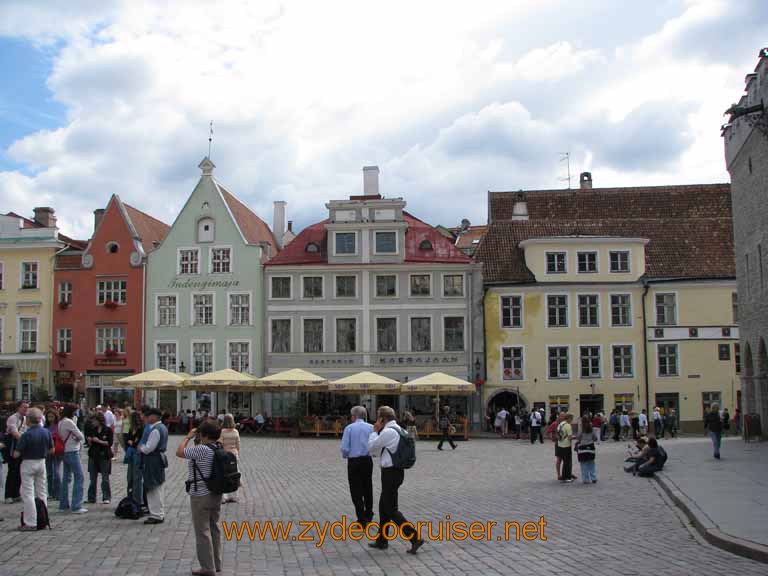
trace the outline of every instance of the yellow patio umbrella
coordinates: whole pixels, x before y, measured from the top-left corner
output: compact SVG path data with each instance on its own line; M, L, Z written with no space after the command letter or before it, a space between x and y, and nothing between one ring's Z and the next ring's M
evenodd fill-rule
M369 371L363 371L328 383L328 389L330 392L343 393L382 393L397 394L400 389L400 382Z
M228 390L233 389L249 391L254 391L259 388L258 384L259 380L250 374L242 373L228 368L196 376L190 376L188 380L184 385L184 388L194 389L217 390L224 389Z
M437 397L436 408L436 415L439 419L439 401L441 393L444 395L472 395L476 390L475 384L447 374L439 372L435 372L405 383L401 384L401 394L416 395L432 395Z
M325 378L301 369L291 369L263 377L259 379L263 386L261 389L276 391L328 391L328 380Z
M114 381L126 388L143 388L148 389L171 388L181 388L183 384L187 381L187 375L178 374L162 369L153 369L153 370L131 375Z

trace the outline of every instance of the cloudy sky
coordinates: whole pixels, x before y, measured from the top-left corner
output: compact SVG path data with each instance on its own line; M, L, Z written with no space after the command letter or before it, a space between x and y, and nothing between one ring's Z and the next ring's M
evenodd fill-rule
M34 205L54 206L64 232L83 238L91 233L93 209L105 205L111 193L171 224L200 175L197 164L207 152L209 121L214 121L213 157L216 177L271 223L273 200L288 200L288 216L300 227L324 218L324 202L362 192L362 165L380 165L382 194L405 197L412 213L434 224L455 224L465 217L478 224L486 219L486 191L565 187L566 166L560 153L570 151L572 175L591 170L596 186L712 182L727 181L719 132L724 110L741 95L744 75L753 69L759 49L768 43L768 3L764 0L656 0L649 2L514 0L466 2L274 1L3 0L0 4L0 64L4 72L0 90L0 209L30 214Z

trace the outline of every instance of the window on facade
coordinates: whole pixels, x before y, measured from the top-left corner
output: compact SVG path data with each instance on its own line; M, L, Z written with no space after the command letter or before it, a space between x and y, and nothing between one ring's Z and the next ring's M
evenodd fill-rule
M183 249L179 251L179 273L183 275L195 275L199 274L199 249Z
M711 408L713 404L718 404L719 407L722 408L721 396L721 392L717 391L718 392L702 392L702 405L703 415L707 413Z
M231 248L211 248L211 273L218 274L231 273Z
M614 402L615 408L621 412L625 411L630 412L634 409L634 394L630 393L625 393L621 394L614 394Z
M100 327L96 329L96 354L107 354L109 351L122 354L125 353L125 344L126 328L122 326L115 327Z
M397 276L393 275L381 275L376 277L376 297L396 297L397 293Z
M580 363L581 369L580 373L582 378L599 378L601 375L601 369L600 346L580 346Z
M659 376L678 376L678 348L677 344L659 344L657 349L658 359L658 370Z
M547 273L550 274L567 273L566 256L566 252L546 252L546 265Z
M38 262L22 262L22 289L34 289L38 288Z
M568 324L568 299L567 295L547 295L547 307L548 327L566 327Z
M672 293L666 293L662 294L656 294L655 298L656 306L656 321L657 325L672 325L676 324L676 295Z
M446 297L464 297L464 278L462 274L447 274L443 276L443 295Z
M445 351L464 351L464 317L444 317L444 343Z
M303 335L304 343L303 348L305 353L318 353L323 352L323 319L303 319Z
M740 343L734 343L734 353L735 373L740 374L742 370Z
M38 384L38 376L37 372L28 372L24 371L19 373L19 378L21 390L21 399L28 401L31 399L32 392Z
M21 352L30 353L37 352L38 332L38 322L37 318L22 318L19 320L20 332Z
M501 298L502 327L509 328L522 328L522 296L506 296Z
M502 347L502 356L503 378L505 380L520 380L524 378L524 353L522 347Z
M610 296L611 306L611 320L612 326L631 326L631 294L613 294Z
M336 283L336 298L356 298L356 276L337 276L335 281Z
M384 232L375 232L375 250L377 254L397 254L397 233L386 231Z
M177 299L176 295L161 295L157 297L157 310L158 326L176 326L177 322Z
M630 254L629 251L610 251L610 271L613 273L628 273L630 270L629 258Z
M577 256L578 264L578 273L598 273L598 256L597 252L578 252Z
M123 280L106 280L97 282L97 301L99 305L103 305L109 302L120 304L126 304L127 300L127 281Z
M205 325L214 325L214 294L193 294L194 325L198 326Z
M732 313L733 323L736 324L739 322L739 315L738 296L738 292L732 292Z
M63 328L57 330L57 353L71 353L72 349L72 328Z
M238 372L247 373L250 369L249 358L250 354L249 347L249 342L230 342L228 345L228 352L229 368Z
M599 326L599 295L578 295L579 317L579 326L584 327L595 327Z
M410 318L411 334L411 350L414 352L420 352L431 351L431 318L427 317Z
M163 369L172 372L176 372L177 368L177 347L176 343L159 343L156 345L157 355L157 368Z
M731 348L730 344L718 344L718 356L720 361L731 361Z
M410 276L410 296L431 296L431 278L429 274L415 274Z
M303 298L307 299L322 298L323 296L323 278L318 276L308 276L303 278Z
M192 344L193 354L193 374L202 374L211 372L213 369L213 342L195 342Z
M356 352L356 318L336 318L336 352L348 352L346 353Z
M72 304L72 283L68 281L64 281L59 283L58 292L58 300L59 304Z
M353 232L337 232L335 235L335 255L354 255L356 252L356 234Z
M613 363L613 376L617 378L633 376L633 347L630 345L615 345L612 347Z
M229 305L230 325L235 326L242 326L250 324L250 294L229 294Z
M291 349L291 319L273 319L271 322L271 353L290 353Z
M198 242L213 242L215 237L215 224L213 218L202 218L198 223Z
M274 299L291 299L291 277L271 277L271 297Z
M569 368L568 347L550 347L548 350L548 374L550 379L569 378Z
M397 352L397 318L376 318L377 342L377 352Z

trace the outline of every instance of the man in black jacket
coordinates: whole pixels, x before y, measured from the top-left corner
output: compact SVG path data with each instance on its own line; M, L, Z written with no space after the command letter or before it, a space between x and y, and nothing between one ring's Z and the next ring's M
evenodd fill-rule
M720 451L722 428L722 421L719 412L719 405L715 402L705 415L704 424L705 429L708 433L712 441L714 450L714 456L716 459L720 459Z

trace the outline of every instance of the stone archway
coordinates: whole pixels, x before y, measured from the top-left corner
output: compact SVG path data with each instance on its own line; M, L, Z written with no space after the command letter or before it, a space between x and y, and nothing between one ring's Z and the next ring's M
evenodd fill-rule
M758 343L758 350L756 362L756 376L753 378L755 395L755 408L752 410L760 415L762 426L764 436L768 434L766 427L768 423L768 348L764 337L760 337Z
M503 405L510 412L519 405L520 411L527 409L529 404L522 393L518 393L517 389L504 388L493 391L486 400L486 414L492 407L494 414L500 410Z
M743 413L746 414L753 412L755 409L755 389L756 383L754 379L754 367L752 351L750 343L746 341L744 350L742 372L742 391L744 398Z

